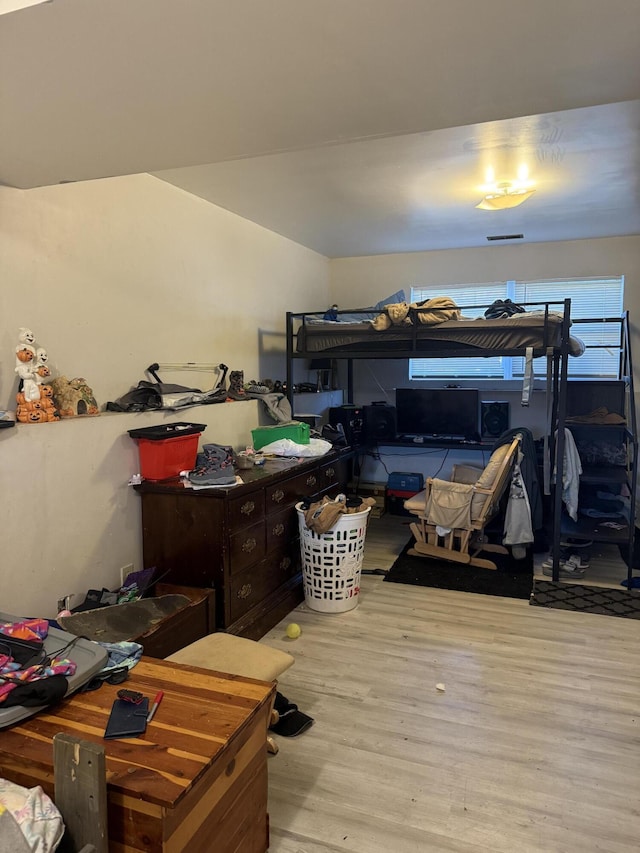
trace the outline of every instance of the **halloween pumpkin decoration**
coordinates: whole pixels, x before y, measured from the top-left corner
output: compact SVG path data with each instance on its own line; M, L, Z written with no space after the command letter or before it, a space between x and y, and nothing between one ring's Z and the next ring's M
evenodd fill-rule
M16 362L15 371L19 379L19 389L16 396L17 404L16 420L22 423L38 423L55 421L60 420L52 398L52 390L43 384L51 372L46 363L48 356L45 349L35 347L35 336L30 329L21 327L18 338L19 342L15 349L16 355Z

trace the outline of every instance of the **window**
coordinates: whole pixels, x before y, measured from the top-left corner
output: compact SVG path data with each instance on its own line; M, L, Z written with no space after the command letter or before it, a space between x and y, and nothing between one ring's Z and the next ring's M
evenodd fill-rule
M616 322L604 323L600 318L619 318L623 311L624 277L617 277L520 282L516 281L465 284L442 287L412 287L411 302L418 302L438 296L449 296L460 306L464 307L464 317L482 317L485 309L472 307L481 305L485 306L497 299L510 299L516 303L555 301L557 310L561 310L564 298L571 298L571 321L595 320L592 322L574 322L570 333L585 343L585 354L578 358L569 358L568 373L571 378L618 378L621 326ZM496 357L483 358L409 359L409 379L518 379L524 375L524 357ZM544 376L546 370L544 358L534 360L536 376Z

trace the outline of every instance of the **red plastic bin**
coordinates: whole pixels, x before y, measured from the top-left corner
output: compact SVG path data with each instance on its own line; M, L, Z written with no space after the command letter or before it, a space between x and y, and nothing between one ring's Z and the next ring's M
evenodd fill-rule
M141 474L145 480L158 481L176 477L184 470L193 470L196 460L199 437L207 425L176 423L128 431L129 435L137 441L138 445Z

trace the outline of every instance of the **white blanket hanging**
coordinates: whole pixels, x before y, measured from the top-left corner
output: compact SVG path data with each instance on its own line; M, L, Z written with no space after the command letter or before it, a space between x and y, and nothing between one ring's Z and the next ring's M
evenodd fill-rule
M577 521L578 501L580 478L583 470L579 454L572 434L569 429L564 428L564 457L562 473L562 498L568 514L573 521ZM555 434L556 442L556 461L553 472L552 482L556 482L557 464L557 446L558 430Z

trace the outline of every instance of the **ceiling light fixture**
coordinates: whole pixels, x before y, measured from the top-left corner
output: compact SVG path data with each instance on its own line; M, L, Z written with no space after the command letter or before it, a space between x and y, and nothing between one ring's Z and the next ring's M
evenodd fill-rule
M503 182L496 184L495 190L487 194L480 203L476 205L476 208L486 210L500 210L513 208L520 205L534 194L535 190L524 187L520 184L516 184L511 182Z

